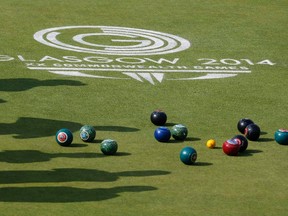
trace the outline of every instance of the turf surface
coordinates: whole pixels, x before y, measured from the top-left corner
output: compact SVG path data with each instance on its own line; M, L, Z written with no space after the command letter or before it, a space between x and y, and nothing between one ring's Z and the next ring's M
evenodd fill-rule
M279 145L274 141L274 132L279 128L288 128L287 117L287 16L288 2L283 0L271 1L242 0L238 1L193 1L189 0L167 1L120 1L116 0L82 1L38 1L0 0L0 7L0 154L0 215L127 215L267 215L287 215L288 183L287 146ZM34 40L32 35L43 29L64 26L116 26L150 30L180 36L191 42L191 48L174 54L129 57L141 59L148 58L156 61L161 58L170 60L179 59L177 65L190 67L228 67L227 62L241 62L234 67L243 67L252 72L238 74L234 77L219 79L189 80L175 80L171 79L200 77L199 73L167 73L161 83L154 80L154 86L146 80L140 82L121 73L98 71L89 75L114 76L125 79L102 79L57 75L44 70L32 70L28 68L30 63L61 64L56 59L63 60L63 56L73 56L84 61L86 57L95 56L113 60L107 64L121 65L116 59L122 56L109 56L69 51L46 46ZM224 141L239 133L236 126L239 119L248 116L261 127L262 133L258 141L249 143L248 149L237 157L226 156L220 147ZM158 143L152 136L156 127L149 120L151 112L159 108L165 110L168 116L168 128L177 123L185 124L189 130L187 140L183 142ZM179 151L186 146L193 146L198 152L197 163L193 166L186 166L179 161ZM74 140L71 147L60 147L55 140L55 133L62 127L68 128L73 132ZM119 145L118 154L114 156L104 156L99 149L101 141L107 138L116 139ZM79 128L86 124L93 125L97 132L94 143L83 143L79 137ZM216 149L208 149L204 144L211 138L216 139ZM212 60L217 61L218 65L206 64ZM159 65L145 62L144 66ZM166 62L161 65L172 65Z

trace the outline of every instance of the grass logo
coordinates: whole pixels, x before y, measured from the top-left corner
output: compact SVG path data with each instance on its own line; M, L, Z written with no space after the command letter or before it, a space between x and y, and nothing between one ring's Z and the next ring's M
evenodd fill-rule
M34 34L34 39L39 42L49 46L61 49L78 52L106 55L114 55L131 56L142 55L140 56L149 55L159 55L173 53L182 51L190 47L190 42L180 37L169 34L154 31L130 28L107 26L67 26L65 27L60 27L45 29ZM58 38L63 38L71 32L75 32L75 30L80 30L87 33L76 34L72 35L70 43L65 43ZM97 37L101 39L105 37L114 37L119 39L111 39L112 44L97 43ZM71 45L75 43L78 45Z
M148 82L154 85L164 80L199 80L214 79L234 77L240 74L247 73L251 73L250 66L257 64L275 65L269 60L264 60L255 62L249 59L235 59L231 58L219 59L204 58L184 60L177 57L168 57L164 58L163 55L172 54L187 50L191 47L191 43L186 39L170 34L149 30L123 27L107 26L63 26L50 28L38 31L34 35L34 39L39 42L50 47L80 53L88 55L84 57L74 56L64 56L60 57L45 56L37 60L27 60L22 56L18 54L18 59L26 63L27 68L34 70L45 70L55 74L69 76L108 79L133 79L142 82ZM8 61L15 59L8 56L2 56L1 60ZM179 76L175 77L176 73Z

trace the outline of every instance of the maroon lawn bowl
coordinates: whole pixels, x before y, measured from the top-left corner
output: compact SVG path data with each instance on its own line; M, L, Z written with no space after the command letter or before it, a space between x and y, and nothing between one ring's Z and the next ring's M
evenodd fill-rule
M237 156L241 146L241 141L238 139L229 139L225 141L222 146L223 151L226 155L233 156Z

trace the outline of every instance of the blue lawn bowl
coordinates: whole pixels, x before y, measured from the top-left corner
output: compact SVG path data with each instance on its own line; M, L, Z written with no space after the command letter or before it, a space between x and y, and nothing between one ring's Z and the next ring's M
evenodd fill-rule
M197 152L194 148L190 147L184 147L180 152L180 159L183 163L187 165L191 165L195 164L195 163L197 159Z
M162 142L167 142L169 141L171 137L171 133L169 129L166 127L162 127L164 126L156 128L156 130L154 132L154 136L157 141Z

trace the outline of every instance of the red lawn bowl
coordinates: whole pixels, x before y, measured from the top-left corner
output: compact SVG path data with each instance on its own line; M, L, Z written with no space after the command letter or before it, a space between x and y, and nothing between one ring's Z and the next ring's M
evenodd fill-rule
M240 149L241 143L242 142L238 139L229 139L227 140L223 143L222 148L224 153L230 156L237 156Z

